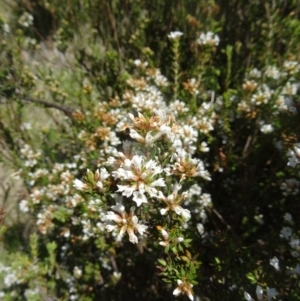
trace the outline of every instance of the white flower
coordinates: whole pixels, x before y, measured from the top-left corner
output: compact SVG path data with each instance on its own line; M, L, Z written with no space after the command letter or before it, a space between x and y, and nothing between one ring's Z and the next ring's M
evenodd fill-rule
M270 301L274 296L278 295L278 293L275 288L267 288L269 287L266 288L267 294L267 300Z
M297 94L298 86L300 85L293 83L287 82L283 89L281 93L284 95L290 95L288 96L295 95Z
M272 257L274 258L270 259L270 263L278 272L280 270L279 263L279 261L277 257Z
M202 191L202 189L198 184L194 184L190 187L189 192L189 196L191 196L195 195L200 196Z
M262 74L261 75L261 71L256 68L252 69L249 73L249 77L254 78L260 78Z
M36 295L40 295L40 292L38 288L34 288L36 289L26 289L24 293L24 295L26 298L26 300L29 300L36 299Z
M266 76L277 80L278 79L279 79L281 74L278 68L274 66L268 66L265 72L265 74Z
M203 152L208 152L209 150L209 148L206 142L202 142L199 148L200 151Z
M130 129L130 133L129 134L131 138L141 143L144 143L145 142L145 138L139 134L136 130L132 129Z
M267 295L267 300L270 301L274 296L278 295L278 293L275 288L271 288L271 289L267 287L266 289ZM256 290L257 299L260 301L262 301L264 300L263 295L263 290L261 286L259 285L257 285ZM246 292L244 292L244 296L247 301L254 301L250 295Z
M191 215L189 210L187 209L183 209L180 205L181 202L188 197L188 192L183 192L182 195L178 195L178 191L181 189L181 185L177 183L177 184L174 185L172 194L171 194L167 197L166 198L160 190L157 197L157 198L163 201L167 206L168 207L160 209L161 216L162 215L164 215L170 210L174 211L177 215L179 215L186 221L190 219Z
M73 186L78 190L82 191L88 188L88 187L85 183L78 179L75 179L73 182Z
M245 292L244 291L244 296L247 301L254 301L254 298L253 300L249 293Z
M290 213L286 213L284 216L284 220L288 222L293 223L292 215Z
M106 178L107 179L110 175L105 168L101 168L100 172L99 169L96 170L94 178L96 182L96 186L101 190L103 189L103 180L104 182Z
M297 238L291 238L290 243L289 243L293 249L295 249L299 247L299 239Z
M292 271L291 269L291 273L300 275L300 266L298 263L297 265Z
M3 31L5 35L8 35L10 32L10 28L8 24L6 23L4 23L2 29L3 27Z
M283 192L283 195L287 196L290 195L297 195L299 192L299 185L300 183L294 178L290 178L292 179L286 179L285 182L281 183L280 188Z
M254 105L260 106L262 104L267 104L269 102L270 94L264 91L260 90L261 91L258 91L254 94L252 95L251 99L251 103L256 104Z
M19 18L18 22L21 26L28 27L32 25L33 25L33 20L34 20L32 15L27 12L24 12L20 18Z
M285 70L291 74L293 74L299 71L299 63L296 61L284 61L284 62L283 66Z
M167 140L171 141L174 139L174 135L172 132L172 131L171 127L167 126L166 124L162 124L155 132L155 133L153 136L151 131L147 132L148 133L144 137L138 133L135 129L130 129L130 136L133 140L134 139L140 143L142 143L149 147L151 147L154 143L156 141L162 138L162 137L167 139Z
M19 207L21 211L25 213L28 212L29 212L28 200L27 202L27 200L23 200L19 203Z
M292 229L289 227L283 227L280 233L282 237L283 236L285 239L289 240L292 235Z
M174 160L175 158L175 162L173 165L166 169L167 174L171 174L180 175L181 177L180 181L182 181L188 177L195 177L199 176L207 180L211 180L210 176L208 172L205 168L203 162L199 159L194 159L183 149L179 149L173 156Z
M210 206L212 202L211 201L211 195L207 193L205 193L201 195L199 200L201 205L205 207Z
M143 203L147 203L148 201L147 196L144 194L147 193L152 197L156 197L158 191L157 191L156 187L164 187L165 183L163 178L156 179L156 175L161 173L164 170L153 160L145 161L143 157L138 155L134 155L131 160L129 159L125 159L123 166L118 169L117 171L113 172L113 176L122 180L121 184L118 187L118 192L122 192L123 196L130 197L133 193L133 201L135 201L138 207Z
M155 84L160 87L166 87L168 84L168 79L163 75L159 73L161 72L156 72L155 76L154 77Z
M121 241L122 238L126 232L129 236L129 240L134 244L138 242L138 239L134 232L138 232L142 236L148 227L148 226L139 223L137 216L134 215L134 207L131 207L129 215L125 210L125 208L120 201L114 206L112 208L114 211L107 212L106 216L106 220L114 222L116 224L107 224L106 229L110 232L114 231L117 236L117 241Z
M175 100L175 101L169 104L169 108L171 112L172 111L174 115L177 115L181 113L185 113L189 111L189 109L186 104L186 103L183 102L178 100Z
M10 287L16 283L17 283L18 280L15 273L13 272L9 274L7 274L4 278L4 282L5 286Z
M23 123L20 125L20 129L23 130L31 130L32 128L31 123Z
M161 234L163 238L163 241L160 241L159 244L160 245L164 247L168 246L169 244L169 233L163 228L159 226L157 228L160 232L161 230Z
M249 105L245 100L241 100L241 101L242 102L238 103L238 109L237 107L238 112L250 112L251 109Z
M263 299L263 291L261 286L259 285L257 285L256 290L256 294L259 301L262 301Z
M203 224L199 223L198 222L197 226L196 226L198 231L200 235L203 235L204 233L204 228Z
M175 32L170 32L168 36L169 39L172 40L179 39L183 34L182 32L178 31L173 31Z
M193 118L194 123L193 124L201 133L206 134L214 129L212 122L212 118L208 118L207 116L201 116Z
M141 60L139 59L135 59L133 63L137 66L140 66L141 64Z
M139 191L135 191L134 193L133 191L133 201L136 202L136 203L138 207L143 203L147 203L147 198L144 193L143 193Z
M261 126L260 131L264 133L265 134L273 132L274 130L273 126L270 124L265 124Z
M135 59L133 62L135 66L140 67L142 67L143 68L148 66L148 62L146 61L143 62L139 59Z
M76 266L75 266L73 270L73 274L76 278L80 278L82 275L82 269L81 269Z
M197 38L197 43L200 45L217 46L219 45L220 40L218 36L219 35L214 34L214 33L210 31L206 33L201 33L198 39Z
M296 143L293 149L288 151L289 161L287 165L290 166L295 167L300 161L299 162L300 154L300 143Z
M114 279L118 281L121 279L122 273L115 271L114 270L113 275Z
M173 295L177 296L184 293L189 297L189 299L193 301L194 300L192 288L193 286L192 284L185 282L187 281L177 280L178 287L173 291Z

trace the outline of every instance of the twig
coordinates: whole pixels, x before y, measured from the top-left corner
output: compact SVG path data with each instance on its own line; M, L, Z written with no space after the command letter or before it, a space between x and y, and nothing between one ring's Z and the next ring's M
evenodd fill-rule
M22 99L25 101L35 103L43 105L45 107L51 108L55 108L61 111L67 116L72 119L74 119L73 114L76 111L68 107L54 103L49 102L47 101L34 98L28 97L26 97Z
M115 272L118 272L118 269L116 261L113 255L110 256L111 263Z
M222 223L226 225L227 229L231 231L236 238L237 236L230 225L225 221L223 217L217 210L213 208L207 207L208 210L212 212L219 218Z
M252 137L250 136L248 136L246 143L243 150L243 157L247 157L246 156L248 152L248 149L251 143Z

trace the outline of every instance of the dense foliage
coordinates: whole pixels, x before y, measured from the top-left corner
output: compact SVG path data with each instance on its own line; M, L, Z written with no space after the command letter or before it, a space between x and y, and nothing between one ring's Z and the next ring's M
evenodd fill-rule
M4 2L5 10L11 13L0 16L0 135L2 167L11 186L3 186L3 208L0 212L0 235L2 242L0 298L7 301L24 300L42 301L47 300L174 300L174 296L192 300L299 300L300 208L296 199L299 194L300 132L299 113L300 48L300 15L298 1L238 0L220 1L171 0L142 1L124 0L103 1L73 0L68 1L16 0ZM13 215L5 210L13 201L8 191L21 182Z

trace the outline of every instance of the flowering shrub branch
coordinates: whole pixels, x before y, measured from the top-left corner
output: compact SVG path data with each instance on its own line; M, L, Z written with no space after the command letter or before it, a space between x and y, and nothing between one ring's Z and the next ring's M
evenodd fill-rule
M117 300L172 300L176 297L194 300L298 300L299 253L299 204L295 199L299 193L299 84L300 74L299 49L296 37L300 27L297 1L279 1L270 5L267 0L245 3L239 0L224 3L191 1L170 3L148 1L136 2L115 0L110 3L74 0L74 6L62 6L55 0L15 9L15 21L11 27L0 15L0 97L0 145L0 158L5 167L1 193L5 215L0 211L0 236L4 248L0 258L0 297L6 301L27 300ZM56 15L58 28L52 29L51 46L46 46L43 28L39 28L39 6L43 14ZM8 201L16 196L19 208L13 210Z

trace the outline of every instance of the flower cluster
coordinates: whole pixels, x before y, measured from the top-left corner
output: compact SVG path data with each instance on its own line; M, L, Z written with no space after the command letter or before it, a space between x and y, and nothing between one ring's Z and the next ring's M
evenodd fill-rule
M197 43L200 45L207 45L211 47L214 46L218 46L220 41L220 40L219 36L210 31L209 31L205 33L201 33L198 39L197 38Z
M129 123L125 123L122 129L129 129L129 135L136 142L125 141L123 145L123 152L118 151L114 148L110 148L110 153L114 155L109 157L105 165L112 171L108 172L105 168L96 171L95 175L88 170L84 183L78 179L74 179L74 187L80 191L90 191L93 187L97 187L97 193L103 193L103 181L113 182L117 185L113 196L118 200L116 205L111 206L112 211L108 211L105 216L109 224L105 227L108 231L113 232L119 242L126 232L131 243L137 243L138 239L134 232L143 235L148 226L138 223L139 218L134 213L134 207L130 205L130 201L135 203L138 208L158 208L161 215L171 214L172 212L181 217L183 221L188 221L191 216L190 211L181 206L188 197L188 190L179 195L182 184L176 183L172 184L172 179L178 177L181 183L190 178L201 177L207 180L211 179L201 160L193 158L184 148L179 149L179 142L182 136L186 144L192 146L196 141L193 136L186 136L185 126L181 127L168 111L156 110L154 115L146 117L139 112L137 117L129 113ZM174 191L166 197L163 192L170 189ZM176 143L177 153L171 155L170 151L174 148ZM129 213L126 212L126 204L130 206Z

